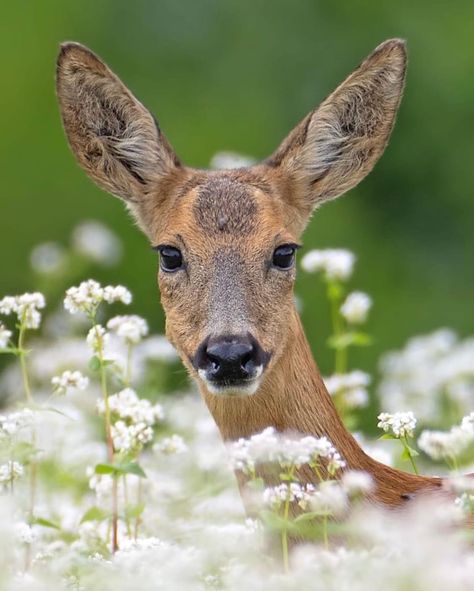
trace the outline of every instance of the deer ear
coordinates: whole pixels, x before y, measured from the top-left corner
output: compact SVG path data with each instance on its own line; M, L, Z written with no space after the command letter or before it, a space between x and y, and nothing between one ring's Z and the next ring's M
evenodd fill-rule
M290 181L292 203L306 220L315 207L344 193L359 183L371 170L384 150L389 138L403 91L406 66L406 49L403 40L394 39L381 44L317 109L309 114L290 134L266 163L273 167L279 167Z
M133 204L139 202L159 178L180 165L178 160L150 112L140 103L112 71L95 55L85 47L75 43L64 43L61 48L57 64L57 92L63 124L72 150L79 164L99 187Z

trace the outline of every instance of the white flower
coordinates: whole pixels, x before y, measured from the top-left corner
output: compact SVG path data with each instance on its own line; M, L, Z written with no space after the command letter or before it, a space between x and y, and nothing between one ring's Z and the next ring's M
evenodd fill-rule
M132 423L137 424L144 423L149 426L153 426L158 422L164 419L163 407L159 404L152 405L149 400L138 398L136 392L130 388L126 388L116 394L109 396L108 401L110 412L128 423ZM97 403L97 407L100 414L105 414L105 406L104 402L101 398Z
M22 543L30 545L37 541L39 537L38 532L35 528L31 526L26 523L18 523L15 527L15 533L18 540Z
M122 316L116 316L109 320L106 327L111 331L115 332L118 336L122 338L129 344L136 344L140 342L142 338L148 334L148 326L146 321L138 315L126 315Z
M104 301L110 304L117 302L121 302L125 304L130 304L132 300L132 296L129 290L122 285L102 287L97 281L91 279L82 282L79 286L70 287L66 292L64 303L64 308L72 314L81 312L90 316L94 315L99 305Z
M334 481L326 481L321 483L318 489L311 498L311 510L326 515L331 515L335 516L340 515L347 509L348 503L347 495L339 483Z
M470 431L457 426L447 432L426 430L422 432L418 441L418 447L434 460L451 460L459 456L474 444L474 431Z
M86 341L91 350L94 354L98 353L104 350L109 338L109 335L106 330L102 325L98 324L90 329L86 338Z
M461 426L460 426L463 431L470 432L474 432L474 412L471 412L470 414L464 417L463 418L461 422Z
M326 249L324 250L313 250L306 253L302 259L301 264L302 268L306 271L312 273L319 271L324 273L327 280L339 280L343 281L349 279L352 273L355 260L355 255L350 251L342 249Z
M365 496L371 493L374 489L374 482L372 476L368 473L364 471L354 470L348 470L342 475L341 484L343 488L349 497Z
M54 376L51 381L52 384L56 392L65 393L70 390L85 390L88 386L90 380L79 371L74 371L66 370L59 376Z
M254 158L244 155L232 152L223 151L215 154L212 158L210 164L210 168L216 170L221 170L241 168L252 166L256 162Z
M368 405L369 397L367 389L371 382L370 375L360 370L355 370L346 374L335 374L324 378L324 382L331 396L335 397L343 394L345 403L352 408L362 407Z
M184 453L189 450L182 437L174 433L171 437L167 437L161 440L153 446L153 450L167 455Z
M65 250L60 244L53 242L47 242L35 246L31 253L30 258L31 265L35 272L46 274L57 272L62 266L65 260Z
M87 314L94 314L98 306L103 300L103 289L97 281L91 279L81 282L79 286L75 286L71 287L66 291L66 295L64 301L64 306L66 310L72 314L80 312Z
M1 322L0 325L0 349L5 348L7 347L10 339L12 335L12 332L5 327Z
M263 492L263 503L274 510L278 509L286 502L294 503L295 502L304 510L308 507L316 490L314 486L310 484L304 485L292 482L294 483L282 483L274 487L268 487Z
M120 420L111 426L111 433L115 450L119 452L127 452L136 451L140 449L146 444L150 442L153 438L153 429L144 422L127 425L124 421Z
M409 411L407 412L398 412L393 414L384 412L379 414L378 419L379 420L378 427L382 429L386 432L389 432L396 437L413 437L417 422L413 412Z
M368 294L358 291L356 291L349 294L340 309L342 316L351 324L361 324L365 322L369 311L372 305L372 300Z
M119 261L122 253L122 246L120 241L115 234L100 222L93 220L88 220L77 225L73 232L72 237L73 246L76 251L98 263L108 265L114 265Z
M20 323L24 323L25 328L36 329L39 327L41 320L41 316L39 309L46 307L44 295L38 292L30 293L29 292L16 296L5 296L0 302L0 313L7 315L15 312Z
M21 430L32 425L35 419L35 414L30 409L26 408L21 411L16 412L5 415L0 415L0 435L11 437L17 434Z
M108 286L104 287L103 296L105 301L110 304L117 302L120 302L127 305L131 303L132 299L131 292L125 287L121 285L115 286Z
M23 465L15 461L8 461L8 462L0 466L0 484L6 485L20 478L24 474L24 470Z

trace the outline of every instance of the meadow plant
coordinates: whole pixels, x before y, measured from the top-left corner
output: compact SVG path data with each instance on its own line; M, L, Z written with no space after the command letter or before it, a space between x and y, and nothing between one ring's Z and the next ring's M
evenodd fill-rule
M443 500L416 500L403 512L387 512L368 503L376 484L368 473L347 469L342 451L326 438L279 432L272 427L223 447L209 413L193 393L178 393L149 398L143 395L154 391L157 376L176 360L176 353L162 335L150 335L146 320L132 314L107 317L110 304L129 305L133 297L124 286L104 286L90 279L67 289L64 303L69 316L63 317L48 298L50 313L43 321L45 299L39 292L1 298L0 352L15 358L0 371L0 392L6 394L0 414L0 587L12 590L162 590L284 591L298 587L318 590L419 589L463 591L474 586L474 560L471 531L464 526L474 515L474 480L459 475L474 469L474 414L472 410L472 340L459 341L449 330L414 339L402 351L384 356L380 406L386 411L377 418L385 438L398 440L406 460L427 472L447 468L449 497ZM350 252L333 250L313 253L303 265L310 271L320 272L327 286L333 317L333 331L329 343L335 353L335 372L325 381L336 402L350 419L352 409L367 404L371 377L363 371L349 368L348 349L371 340L360 329L371 308L370 296L345 289L356 259ZM48 245L31 257L39 267L37 275L54 273L59 283L72 251ZM247 482L244 494L252 497L255 509L251 519L245 517L232 470ZM357 435L371 455L382 451L367 432ZM314 473L316 484L308 484L305 474ZM80 231L73 241L73 249L80 247ZM415 460L414 438L421 453ZM442 421L437 420L442 408L447 409ZM448 425L446 416L457 418ZM50 330L53 320L61 324Z

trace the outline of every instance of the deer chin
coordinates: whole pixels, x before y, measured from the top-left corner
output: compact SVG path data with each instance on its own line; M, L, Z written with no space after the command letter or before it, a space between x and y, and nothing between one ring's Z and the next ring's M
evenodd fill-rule
M199 379L201 379L209 393L215 396L242 397L247 397L256 394L261 384L261 379L263 372L263 366L258 366L255 370L255 375L251 378L236 382L227 383L223 382L221 383L214 381L208 379L204 370L198 370Z

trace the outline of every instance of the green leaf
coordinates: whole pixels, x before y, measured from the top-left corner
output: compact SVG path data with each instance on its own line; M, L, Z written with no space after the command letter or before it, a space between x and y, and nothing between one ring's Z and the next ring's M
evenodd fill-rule
M147 478L146 474L141 466L136 462L129 462L129 463L118 465L117 468L121 474L132 474L138 476L142 478Z
M97 356L93 356L89 361L89 363L88 365L90 370L96 372L94 371L99 371L101 364L100 360Z
M112 360L108 360L106 359L102 361L102 365L105 366L109 366L114 364L116 362Z
M310 521L321 517L330 516L332 515L330 511L315 511L311 512L307 512L300 515L295 518L295 523L299 523L307 521Z
M401 459L409 461L411 455L411 457L415 457L419 455L417 451L413 449L408 446L405 446L403 450L401 455Z
M109 517L108 513L102 509L96 506L95 506L87 510L81 519L80 523L91 521L103 521Z
M116 466L110 464L100 463L102 464L97 464L95 467L95 473L101 475L110 474L114 475L118 472Z
M137 518L141 516L145 508L145 503L141 503L136 505L126 507L125 512L127 517L131 518L132 519Z
M31 522L32 525L38 525L49 528L60 530L60 526L53 522L49 520L39 517L34 517Z
M339 350L344 349L350 346L368 346L372 344L373 340L368 334L361 332L347 332L340 335L334 335L329 338L327 342L329 347Z
M398 437L390 433L386 433L377 438L380 440L394 440L398 439Z

